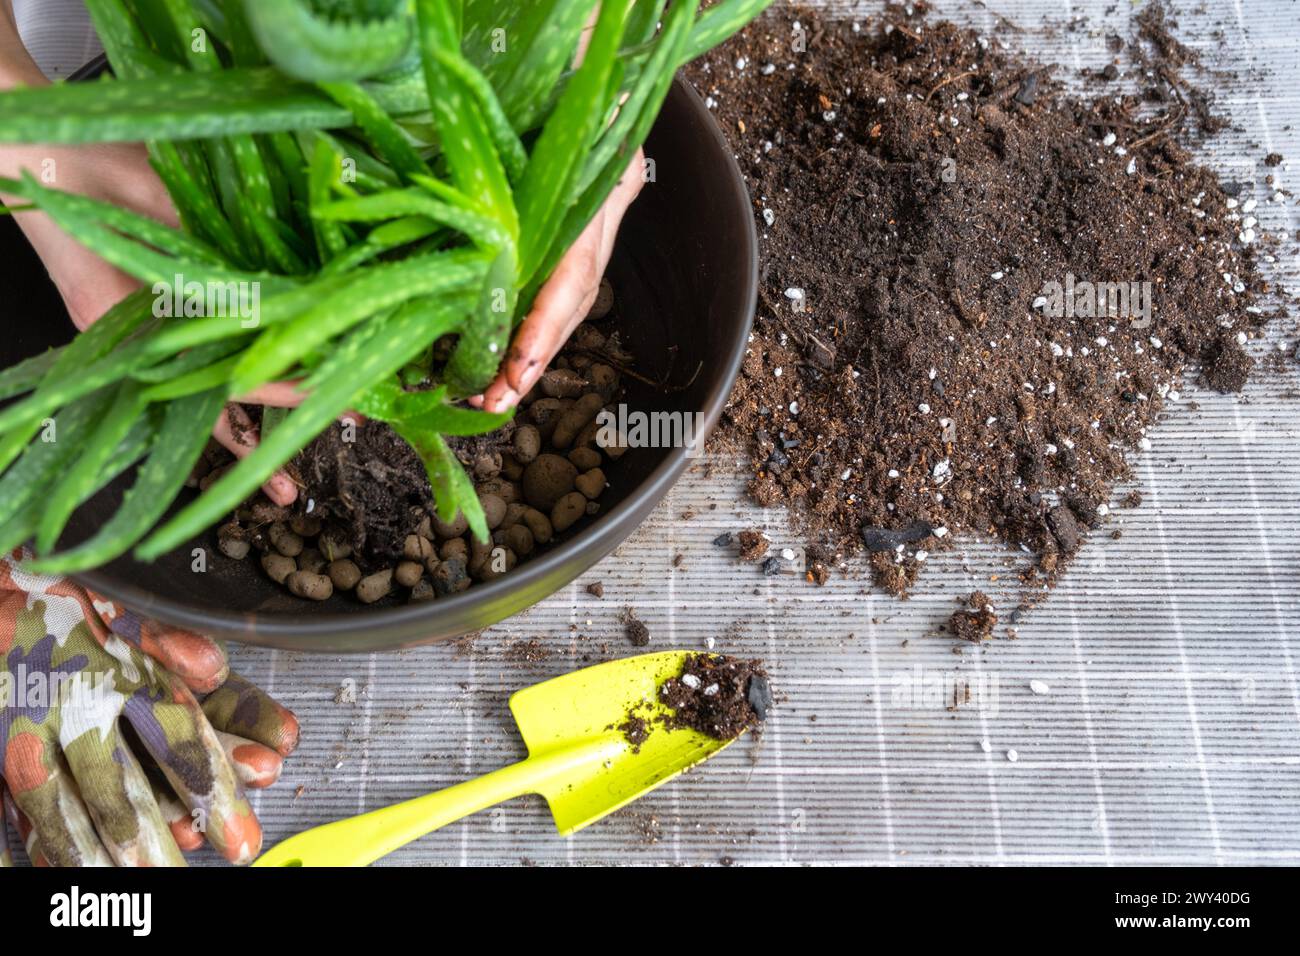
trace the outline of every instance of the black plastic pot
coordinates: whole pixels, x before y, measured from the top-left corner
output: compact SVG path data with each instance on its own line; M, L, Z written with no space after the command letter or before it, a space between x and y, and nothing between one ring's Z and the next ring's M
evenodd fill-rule
M749 197L731 151L697 94L680 80L672 91L646 148L656 173L626 218L609 275L618 295L617 317L612 319L644 377L686 387L664 390L627 380L628 408L650 412L701 412L705 435L715 426L737 375L749 334L757 295L757 240ZM638 448L606 470L611 484L602 500L602 513L578 526L564 541L494 582L476 585L460 595L424 603L366 607L344 594L317 606L291 596L264 576L254 562L233 562L217 553L211 531L150 565L125 558L78 578L84 585L164 622L252 644L307 651L373 651L446 640L498 622L558 591L610 552L646 518L689 463L684 448ZM0 368L69 339L73 328L40 263L10 221L0 217L0 255L5 269L5 334L0 342ZM65 541L84 540L108 518L130 480L130 475L77 511ZM207 571L192 571L194 547L208 550Z

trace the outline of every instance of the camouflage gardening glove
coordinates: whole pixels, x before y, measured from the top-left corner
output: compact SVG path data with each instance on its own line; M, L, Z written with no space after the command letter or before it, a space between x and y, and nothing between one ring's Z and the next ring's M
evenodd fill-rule
M223 647L211 639L144 620L66 580L27 573L17 563L24 555L0 556L0 794L6 821L15 828L36 865L185 865L180 851L198 848L206 837L230 862L248 863L261 851L261 829L243 793L244 787L268 786L278 778L284 758L296 747L298 730L295 716L229 670ZM4 821L0 821L0 845L8 846ZM0 867L11 863L5 851Z

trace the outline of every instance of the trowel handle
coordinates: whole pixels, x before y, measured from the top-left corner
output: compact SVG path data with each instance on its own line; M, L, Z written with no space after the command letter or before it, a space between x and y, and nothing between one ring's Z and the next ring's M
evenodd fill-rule
M488 807L523 794L542 791L554 776L613 756L621 745L603 739L576 746L543 753L485 775L396 805L308 830L281 843L257 859L254 866L365 866L428 833Z

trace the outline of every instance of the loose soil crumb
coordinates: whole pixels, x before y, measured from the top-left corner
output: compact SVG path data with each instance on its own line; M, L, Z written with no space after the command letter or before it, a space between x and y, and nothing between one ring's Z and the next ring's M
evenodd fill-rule
M616 727L623 735L630 745L633 753L639 753L641 745L650 737L651 725L645 717L633 714L629 714L625 720Z
M651 637L649 629L636 615L635 609L629 607L624 610L623 618L625 633L630 643L636 647L644 647L649 645Z
M604 598L604 588L602 582L593 582L587 586L586 590L588 594L598 598Z
M552 651L548 646L538 639L518 640L507 647L504 655L507 660L519 663L536 663L548 660L552 655Z
M772 695L767 675L760 661L705 654L692 654L686 658L681 675L663 682L659 692L661 701L675 712L664 723L671 729L690 728L718 740L731 740L764 721L772 706Z
M951 615L948 626L953 635L962 640L978 643L989 640L998 621L998 618L988 597L980 591L973 591L965 601L969 610L958 610Z
M1114 484L1129 474L1124 452L1144 446L1148 428L1194 366L1215 389L1240 390L1252 365L1241 345L1263 319L1246 309L1268 287L1257 277L1237 201L1175 140L1213 134L1222 124L1178 72L1194 66L1195 52L1173 40L1164 12L1149 4L1127 49L1142 91L1127 95L1119 82L1106 82L1094 103L1068 98L1048 68L1003 49L1002 40L925 18L922 2L914 19L891 7L887 22L827 22L812 11L777 7L687 72L710 100L746 174L762 239L761 296L754 337L724 422L723 441L749 452L755 474L748 491L759 504L790 506L818 573L865 549L877 584L904 595L930 552L950 546L955 534L996 536L1037 556L1025 583L1050 586L1105 514ZM1132 294L1127 310L1108 308L1103 283L1119 283Z
M740 547L739 557L743 560L751 562L756 561L766 554L770 545L768 538L759 530L747 530L739 533L736 537Z

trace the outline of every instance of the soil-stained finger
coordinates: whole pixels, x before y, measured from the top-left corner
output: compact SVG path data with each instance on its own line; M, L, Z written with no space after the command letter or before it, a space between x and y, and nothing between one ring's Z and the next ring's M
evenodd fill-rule
M259 438L256 427L243 409L238 404L229 404L218 418L213 433L217 440L239 459L247 458L257 447ZM297 499L297 487L285 472L277 471L261 488L274 503L281 505L290 505Z

